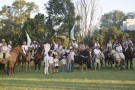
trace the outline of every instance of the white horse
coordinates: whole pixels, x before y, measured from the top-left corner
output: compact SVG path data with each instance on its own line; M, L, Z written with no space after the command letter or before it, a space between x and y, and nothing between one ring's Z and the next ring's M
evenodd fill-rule
M113 57L115 62L116 66L119 65L120 67L121 69L122 67L125 63L125 57L123 53L122 52L118 53L117 51L113 50L111 50L110 53Z
M95 72L98 64L98 70L100 70L101 66L101 61L103 63L105 59L105 57L103 53L102 52L96 55L94 55L94 62L95 70Z

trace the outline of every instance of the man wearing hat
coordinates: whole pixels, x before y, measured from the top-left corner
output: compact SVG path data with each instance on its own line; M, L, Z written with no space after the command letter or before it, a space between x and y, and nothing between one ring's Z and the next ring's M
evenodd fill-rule
M123 44L125 51L127 50L129 43L132 47L133 45L133 44L132 40L128 37L127 37Z

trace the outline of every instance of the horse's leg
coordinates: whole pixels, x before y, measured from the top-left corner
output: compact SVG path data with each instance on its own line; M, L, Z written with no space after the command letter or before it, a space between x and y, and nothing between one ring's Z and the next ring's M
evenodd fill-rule
M25 64L26 68L26 72L28 67L28 62L26 60Z
M82 62L82 72L83 70L83 60Z
M95 69L96 72L97 63L95 61L94 65Z
M128 59L126 59L126 69L128 69Z
M100 71L101 65L101 63L98 63L98 67Z
M28 66L29 72L31 70L30 67L30 61L28 61Z
M133 60L134 59L130 58L130 68L133 69Z
M38 66L38 67L40 71L41 61L39 61Z

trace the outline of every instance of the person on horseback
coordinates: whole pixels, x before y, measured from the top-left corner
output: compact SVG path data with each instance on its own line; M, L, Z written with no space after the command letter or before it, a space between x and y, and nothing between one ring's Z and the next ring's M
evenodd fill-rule
M117 43L116 46L116 48L115 48L118 53L124 52L123 51L122 47L120 43Z
M11 51L12 47L12 41L10 40L7 47L9 48L9 51Z
M110 48L112 48L112 44L111 39L107 44L107 49Z
M129 43L132 47L133 45L133 44L132 40L128 37L127 37L123 44L123 46L125 51L128 49Z
M5 39L2 39L1 51L3 60L5 60L6 59L9 52L9 48L7 46Z
M26 45L26 41L24 41L22 47L24 53L26 56L26 54L28 50L28 46Z
M95 49L97 46L100 47L100 45L97 39L94 45Z

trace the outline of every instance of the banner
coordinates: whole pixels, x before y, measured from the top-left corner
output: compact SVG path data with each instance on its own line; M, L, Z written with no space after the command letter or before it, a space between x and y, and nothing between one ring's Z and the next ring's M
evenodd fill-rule
M75 24L74 25L71 30L70 33L70 39L75 40L74 34Z
M27 32L26 31L27 41L27 46L30 47L31 43L31 39Z

